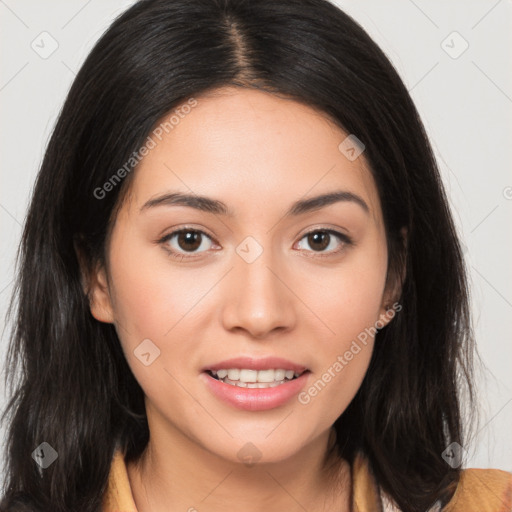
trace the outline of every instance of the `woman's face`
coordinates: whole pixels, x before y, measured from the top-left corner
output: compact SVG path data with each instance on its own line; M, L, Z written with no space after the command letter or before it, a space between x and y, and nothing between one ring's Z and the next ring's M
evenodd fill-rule
M264 461L280 461L294 454L326 432L347 407L363 380L373 349L372 327L385 325L387 250L381 208L375 184L362 155L339 146L348 136L311 107L255 90L224 88L220 94L196 98L198 103L158 140L136 169L130 192L117 217L108 248L108 284L102 269L97 275L90 309L98 320L115 324L127 361L144 392L151 434L168 440L182 438L218 456L237 462L249 456ZM222 382L209 375L209 370L230 370L231 383ZM285 369L304 373L297 379L282 383ZM341 192L338 200L310 202L312 198ZM260 388L254 381L269 381ZM245 357L246 361L225 361Z

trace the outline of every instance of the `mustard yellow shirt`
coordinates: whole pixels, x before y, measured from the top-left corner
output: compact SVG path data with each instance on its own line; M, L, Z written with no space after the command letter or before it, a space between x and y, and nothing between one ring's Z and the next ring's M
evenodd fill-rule
M442 512L512 512L512 473L494 469L465 469L462 473L461 479L452 499ZM378 488L365 459L359 455L355 461L352 470L353 500L352 507L354 512L400 512L385 497L381 497ZM108 482L108 486L103 499L103 512L137 512L131 489L123 454L118 450L113 458ZM432 512L440 509L434 506Z

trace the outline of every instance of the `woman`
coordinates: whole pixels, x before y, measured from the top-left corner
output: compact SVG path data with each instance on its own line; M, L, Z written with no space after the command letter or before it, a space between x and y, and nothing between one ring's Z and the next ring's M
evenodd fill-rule
M95 46L74 81L46 151L31 202L20 249L16 320L9 360L12 379L17 368L23 370L8 408L7 479L0 511L97 511L224 510L228 505L250 510L366 511L509 510L512 475L499 470L462 470L463 422L460 397L471 388L472 335L469 322L467 284L460 246L432 152L413 102L387 58L356 22L325 0L141 0L118 18Z

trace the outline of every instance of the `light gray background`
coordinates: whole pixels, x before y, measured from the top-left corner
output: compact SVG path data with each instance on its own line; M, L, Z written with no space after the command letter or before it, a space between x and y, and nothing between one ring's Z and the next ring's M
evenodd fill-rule
M467 446L467 467L493 467L512 471L512 326L510 321L512 309L512 226L512 141L511 137L512 115L512 0L437 1L415 0L338 0L337 4L359 21L391 59L412 95L431 138L458 226L462 234L471 275L474 321L479 351L488 371L478 374L481 406L480 428L473 443ZM0 67L1 147L2 156L0 202L1 247L0 252L0 312L3 325L14 274L14 257L32 186L54 123L76 72L95 42L117 15L133 4L133 0L0 0L0 44L2 58ZM8 339L6 330L0 342L0 409L4 408L3 365ZM51 49L51 37L59 46L48 58L42 58L31 46L39 47L39 53Z

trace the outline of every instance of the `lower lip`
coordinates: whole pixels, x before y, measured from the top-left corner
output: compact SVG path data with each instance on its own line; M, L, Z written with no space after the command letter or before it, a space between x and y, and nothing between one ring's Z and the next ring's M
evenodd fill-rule
M206 372L201 373L201 377L214 395L231 405L239 409L251 411L258 411L272 409L280 406L286 403L299 393L304 386L308 378L310 372L306 371L297 378L274 387L262 388L244 388L225 383L212 377Z

